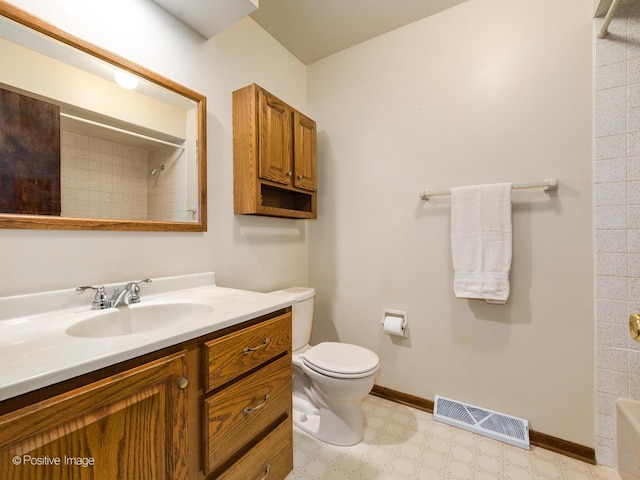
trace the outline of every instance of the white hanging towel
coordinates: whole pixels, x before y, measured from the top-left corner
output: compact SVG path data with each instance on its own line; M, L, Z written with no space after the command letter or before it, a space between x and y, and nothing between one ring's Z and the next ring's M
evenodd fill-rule
M451 234L454 275L454 292L456 297L465 298L483 299L489 303L505 304L510 293L509 275L512 256L511 183L504 183L451 188Z

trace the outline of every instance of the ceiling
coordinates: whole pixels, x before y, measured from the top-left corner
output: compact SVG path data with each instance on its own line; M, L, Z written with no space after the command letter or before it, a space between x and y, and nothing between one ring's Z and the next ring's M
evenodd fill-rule
M304 64L309 64L342 50L392 30L406 25L464 2L464 0L282 0L259 0L259 8L249 15Z

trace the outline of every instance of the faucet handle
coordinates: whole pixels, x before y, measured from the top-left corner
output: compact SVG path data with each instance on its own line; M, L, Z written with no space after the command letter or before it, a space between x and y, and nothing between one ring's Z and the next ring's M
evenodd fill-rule
M76 294L82 294L86 289L90 289L97 290L92 303L92 309L96 310L110 308L111 306L111 302L106 293L103 285L97 286L80 286L75 289Z
M129 291L128 299L129 303L139 303L140 299L139 294L140 290L139 283L150 283L153 281L148 278L139 281L135 281L129 282L125 288Z

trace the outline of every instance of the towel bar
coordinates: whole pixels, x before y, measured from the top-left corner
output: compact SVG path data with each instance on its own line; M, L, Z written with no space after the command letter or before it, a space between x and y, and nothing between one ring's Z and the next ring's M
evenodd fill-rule
M514 184L511 189L522 189L543 188L544 192L549 192L558 190L558 185L557 178L551 178L545 180L541 182L530 183L524 184ZM445 196L451 194L451 190L441 190L431 191L425 188L420 196L421 199L427 201L434 196Z

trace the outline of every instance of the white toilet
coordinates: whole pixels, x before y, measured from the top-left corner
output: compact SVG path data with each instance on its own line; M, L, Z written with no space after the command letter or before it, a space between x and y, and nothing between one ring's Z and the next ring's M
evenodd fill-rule
M379 367L379 360L375 353L363 347L346 343L326 342L313 346L309 346L313 316L315 290L311 288L294 287L272 293L293 296L297 299L292 308L293 324L293 423L304 431L328 443L343 446L358 444L364 436L364 419L361 402L373 387L375 375Z

